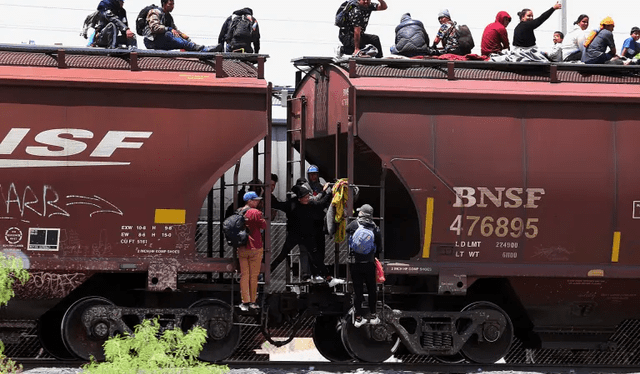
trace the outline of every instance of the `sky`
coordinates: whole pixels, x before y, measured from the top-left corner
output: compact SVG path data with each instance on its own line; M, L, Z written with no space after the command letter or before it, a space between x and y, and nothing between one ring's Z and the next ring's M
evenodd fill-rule
M235 10L246 7L251 7L260 25L261 35L261 54L269 55L265 69L266 79L276 86L294 86L295 69L290 60L305 56L335 56L335 50L340 44L337 38L338 28L333 24L336 11L343 0L305 1L283 0L175 0L175 8L172 14L179 29L189 35L195 43L209 45L215 44L223 21ZM389 49L394 43L395 29L402 15L407 12L424 23L430 39L434 39L438 27L437 14L444 7L448 8L454 21L468 25L473 35L476 46L473 52L479 53L482 33L486 25L494 21L497 13L502 10L506 11L514 18L507 30L511 41L513 37L513 30L518 22L516 13L524 8L531 8L536 17L554 5L554 0L484 0L452 0L446 3L422 0L389 0L387 10L373 13L366 32L378 35L381 40L384 54L389 55ZM0 0L0 43L17 44L33 41L39 45L50 45L60 43L65 46L83 46L87 43L80 35L84 18L97 7L99 0L66 0L62 1L40 0ZM614 35L618 53L632 26L640 25L631 1L612 0L605 3L593 0L563 0L566 16L566 29L571 30L578 15L584 13L590 16L590 28L597 27L602 17L611 16L616 24ZM537 44L543 50L551 50L553 31L562 29L563 12L557 11L545 23L536 30ZM124 0L130 24L135 31L135 19L140 9L150 4L149 0ZM144 48L142 38L138 37L139 47Z

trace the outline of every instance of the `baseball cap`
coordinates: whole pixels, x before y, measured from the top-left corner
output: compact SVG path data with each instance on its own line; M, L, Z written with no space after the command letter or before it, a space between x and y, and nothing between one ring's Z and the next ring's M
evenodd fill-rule
M640 32L640 28L636 26L632 27L632 28L630 32L630 34L632 34L636 32Z
M447 18L451 19L450 13L448 9L442 9L438 14L438 19L440 19L442 17L447 17Z
M372 206L368 204L365 204L356 210L359 212L359 216L362 217L372 217L374 211Z
M246 202L250 200L261 200L262 198L263 197L259 197L256 192L252 191L248 191L250 192L245 193L243 197L243 200Z
M613 19L610 17L605 17L600 23L601 26L606 25L615 25Z
M316 165L312 165L308 168L307 172L310 173L319 173L319 169Z

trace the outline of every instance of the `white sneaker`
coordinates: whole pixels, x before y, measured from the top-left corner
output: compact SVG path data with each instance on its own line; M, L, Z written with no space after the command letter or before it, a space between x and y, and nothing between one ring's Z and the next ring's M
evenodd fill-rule
M318 276L313 276L311 279L312 283L316 283L317 284L325 282L325 280L322 276L316 275Z
M373 317L368 320L368 323L373 325L380 324L381 321L380 320L377 316L378 315L373 315Z
M240 310L244 312L248 312L249 310L249 305L244 303L240 303L238 306Z
M353 323L354 327L359 328L367 321L365 319L359 316L357 318L356 316Z
M332 278L331 281L328 282L329 287L334 287L337 285L341 284L345 284L346 282L345 280L337 278Z

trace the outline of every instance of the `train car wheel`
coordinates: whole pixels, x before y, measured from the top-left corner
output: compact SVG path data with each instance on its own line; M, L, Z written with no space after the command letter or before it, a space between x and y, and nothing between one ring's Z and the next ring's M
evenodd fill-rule
M352 310L343 320L341 331L342 342L347 350L356 359L366 362L383 362L390 358L398 347L400 343L400 339L393 333L393 329L387 326L383 319L378 325L365 324L358 328L353 325Z
M234 324L234 314L230 305L222 301L214 299L202 299L191 305L190 308L207 307L209 317L207 321L198 321L197 325L201 326L207 330L207 339L199 356L199 359L208 362L215 362L223 360L232 355L236 349L240 341L241 335L241 330L239 325Z
M47 352L54 357L61 360L70 360L78 358L74 355L66 348L61 335L61 329L62 319L64 315L64 310L54 309L45 313L38 321L38 335L40 343Z
M317 349L323 357L332 362L346 362L353 361L353 358L344 345L341 338L341 331L339 328L340 318L336 316L317 316L313 328L313 341Z
M106 318L97 318L86 313L90 307L99 306L115 306L112 302L107 299L100 297L86 297L77 301L67 309L62 320L61 329L62 340L66 348L77 357L84 360L89 360L91 356L95 357L99 362L105 359L103 348L104 343L111 335L112 325L112 321Z
M476 302L466 306L462 311L479 310L492 310L500 312L505 318L504 326L500 326L500 323L485 323L482 332L482 339L479 338L478 334L474 334L464 345L461 349L460 353L469 361L483 364L492 364L498 361L508 353L513 337L513 327L509 317L501 308L494 304L489 302Z

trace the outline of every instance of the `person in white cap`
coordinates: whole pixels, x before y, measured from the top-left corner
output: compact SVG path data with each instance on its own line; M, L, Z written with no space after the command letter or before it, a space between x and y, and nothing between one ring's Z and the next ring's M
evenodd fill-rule
M358 208L358 218L350 223L346 228L346 232L349 238L350 258L350 273L352 278L354 293L354 325L357 329L365 323L376 324L380 323L380 319L376 316L377 293L376 278L376 270L375 259L381 250L381 237L379 229L373 220L373 207L367 203ZM369 313L365 320L365 312L362 306L364 299L364 287L365 283L368 291L368 301Z
M464 54L459 45L458 38L458 34L456 28L456 23L452 21L450 13L448 9L444 9L438 13L438 20L441 25L434 40L433 47L435 50L440 42L444 49L440 52L443 54L451 54L464 55Z

